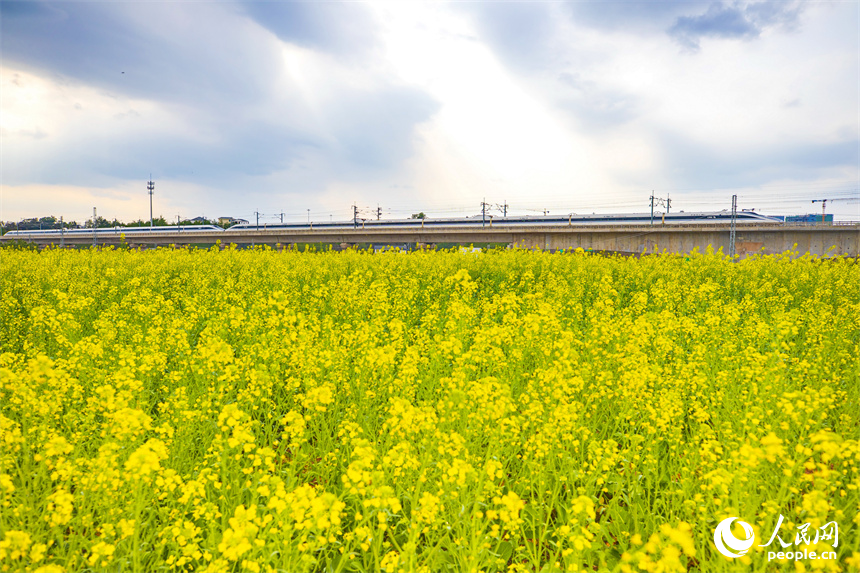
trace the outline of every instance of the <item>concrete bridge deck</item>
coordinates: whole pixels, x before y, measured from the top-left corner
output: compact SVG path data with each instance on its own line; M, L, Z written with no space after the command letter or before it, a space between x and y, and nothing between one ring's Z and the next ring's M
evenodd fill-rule
M219 238L222 244L257 245L283 245L313 243L331 244L338 248L358 244L393 245L423 245L497 243L517 246L523 248L553 250L578 248L629 253L658 252L685 253L697 248L702 252L709 246L729 252L730 225L726 224L656 224L652 225L581 224L577 225L507 227L503 226L396 229L311 229L297 230L267 229L215 232L196 232L191 228L177 232L127 236L125 242L133 246L154 246L214 244ZM791 250L819 255L860 257L860 224L767 224L745 223L736 225L736 252L742 256L758 253L775 254ZM65 234L64 245L92 245L94 241L91 234ZM99 234L94 238L97 245L121 244L120 230L114 233ZM42 245L60 243L60 237L39 238L35 231L31 237L21 236L16 238ZM4 235L3 240L13 239Z

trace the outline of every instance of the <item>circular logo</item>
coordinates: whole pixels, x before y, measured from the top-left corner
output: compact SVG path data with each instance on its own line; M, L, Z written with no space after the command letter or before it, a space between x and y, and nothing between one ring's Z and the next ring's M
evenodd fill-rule
M723 555L730 558L737 558L745 555L754 542L754 533L752 527L747 523L743 521L738 521L738 524L743 528L746 538L742 540L735 537L732 532L731 527L733 522L739 518L736 517L729 517L719 523L714 532L714 542L718 551Z

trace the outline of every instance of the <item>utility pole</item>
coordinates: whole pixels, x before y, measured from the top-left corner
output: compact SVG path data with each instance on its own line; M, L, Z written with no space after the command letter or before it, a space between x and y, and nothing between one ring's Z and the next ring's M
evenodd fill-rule
M485 200L486 199L484 199L481 204L482 216L482 226L485 226L486 216L486 212L487 204Z
M280 214L280 223L283 224L283 220L284 214L282 211Z
M255 210L256 220L256 230L259 231L259 219L260 213L256 211Z
M667 193L667 198L665 199L655 197L652 190L652 194L650 197L651 219L651 225L653 225L654 213L654 206L662 206L667 209L663 215L663 221L665 224L665 215L669 213L670 208L671 204L671 200Z
M307 212L308 222L310 225L310 210L308 207Z
M651 225L653 225L654 214L655 198L653 194L653 190L652 189L652 194L650 197L651 217Z
M733 261L736 253L735 239L736 241L736 229L737 199L737 195L732 195L732 209L730 231L730 255Z
M376 212L377 216L377 220L381 220L381 208L378 203Z
M151 179L151 173L150 178L147 185L148 192L150 199L150 229L153 230L153 197L155 184Z
M353 211L353 216L354 228L357 228L358 214L358 208L356 204L352 205Z

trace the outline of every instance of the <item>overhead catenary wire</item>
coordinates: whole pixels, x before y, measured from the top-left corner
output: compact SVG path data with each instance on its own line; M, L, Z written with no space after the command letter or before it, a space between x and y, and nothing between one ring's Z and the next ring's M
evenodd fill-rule
M584 214L610 211L621 213L648 212L648 194L665 195L672 194L672 211L722 211L730 209L731 195L737 195L739 209L769 211L773 214L805 214L811 207L810 200L818 199L838 200L860 198L860 182L844 180L811 184L799 182L754 189L747 188L731 189L723 188L701 189L675 187L641 191L627 190L608 196L594 198L594 193L589 190L579 189L563 194L533 194L527 201L505 200L505 213L510 216L537 216L548 213ZM481 216L480 203L426 199L406 202L402 200L385 205L381 202L374 206L356 203L348 208L322 209L304 209L300 211L279 210L275 213L260 213L260 217L289 221L309 218L313 220L349 220L354 217L363 219L378 218L408 219L420 211L431 217L446 217ZM498 199L488 193L487 197L493 205ZM488 211L485 215L489 217L501 216ZM843 201L840 205L847 208L851 201Z

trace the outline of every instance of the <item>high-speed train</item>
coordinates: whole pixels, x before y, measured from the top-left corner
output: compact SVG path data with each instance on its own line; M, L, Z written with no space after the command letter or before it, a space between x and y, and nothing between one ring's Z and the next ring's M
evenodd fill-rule
M329 230L368 229L413 229L418 228L439 229L461 227L490 227L494 228L589 225L616 225L669 224L709 224L730 222L732 218L730 211L719 212L675 213L654 215L653 220L650 214L600 214L580 215L576 214L533 216L492 217L479 215L465 218L439 218L384 220L366 220L310 223L304 222L267 224L245 223L231 226L228 231L285 230L306 230L310 229ZM782 220L752 212L736 212L735 223L751 223L780 224Z
M265 231L383 229L421 229L472 228L481 227L490 228L579 226L596 225L702 224L729 223L733 217L729 211L658 214L652 218L650 214L596 214L584 215L574 214L560 215L496 217L479 215L465 218L439 218L384 220L354 220L334 222L254 223L244 223L231 226L226 231ZM194 225L190 226L127 227L115 227L92 229L13 230L6 233L3 237L24 239L31 238L67 237L118 236L122 234L129 238L173 233L222 234L226 230L212 225ZM736 224L782 224L781 219L748 211L736 212L735 218Z

